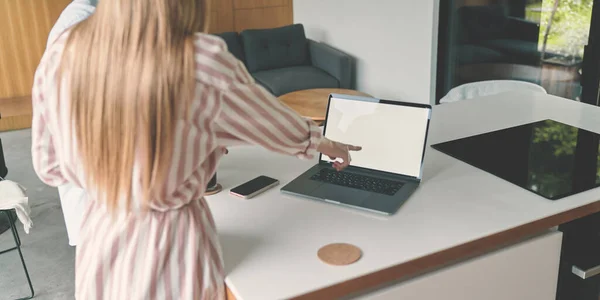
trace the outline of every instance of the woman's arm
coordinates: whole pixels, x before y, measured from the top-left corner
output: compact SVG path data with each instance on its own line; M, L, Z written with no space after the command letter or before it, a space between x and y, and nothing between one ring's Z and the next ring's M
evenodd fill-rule
M304 118L282 103L274 96L252 81L247 83L236 85L231 89L222 94L220 114L217 119L217 138L220 145L227 146L241 142L258 145L275 152L309 159L319 152L329 156L332 160L342 159L333 163L333 167L338 170L346 168L351 162L349 151L360 151L361 147L332 141L322 136L322 130L312 120ZM239 77L249 76L242 64L243 70Z
M74 25L86 19L94 13L96 7L99 0L75 0L67 6L63 11L55 24L52 29L49 35L47 43L47 47L48 49L61 34Z
M311 120L303 117L281 102L264 88L256 83L242 62L236 59L232 54L227 51L227 46L222 39L200 33L196 38L196 80L211 88L199 89L200 98L196 105L196 115L205 115L199 119L198 127L212 126L211 131L216 133L218 146L227 147L238 144L249 144L258 145L275 152L296 156L300 158L313 158L319 151L335 160L338 158L343 160L334 162L333 167L340 170L350 165L350 151L360 151L361 147L349 145L333 141L323 137L321 129ZM202 120L212 119L212 124L203 124Z
M360 151L361 147L348 145L323 138L321 129L312 120L302 117L290 108L282 103L264 88L256 83L243 64L227 51L227 46L221 39L205 35L198 35L196 42L196 80L215 88L198 91L202 96L198 106L200 111L213 121L212 131L216 133L218 146L226 147L238 144L252 144L261 146L269 150L283 154L294 155L300 158L313 158L319 151L333 159L340 158L342 162L336 161L333 165L338 171L348 166L350 159L349 151ZM209 124L198 124L199 128Z
M34 82L32 90L32 104L33 108L32 129L32 151L33 165L34 169L41 181L51 186L59 186L68 182L63 175L60 166L58 153L55 147L55 141L47 115L47 104L45 100L47 88L45 86L46 77L49 72L46 71L48 58L44 57L38 68L34 77Z
M195 41L196 79L201 85L196 110L205 117L197 118L198 127L205 127L209 124L202 124L202 120L212 120L211 130L216 134L218 147L227 147L243 144L249 144L258 145L275 152L305 158L311 158L317 153L317 149L322 139L322 131L313 121L302 117L281 102L274 96L257 83L248 72L244 64L233 56L228 50L224 41L217 37L204 34L198 34Z
M221 145L226 146L236 144L240 142L259 145L269 150L283 154L292 155L302 158L311 158L317 153L317 149L322 139L322 131L313 121L300 116L259 85L252 81L233 85L229 90L222 93L220 98L221 109L217 119L217 137ZM250 76L241 73L240 76ZM246 72L244 67L242 72Z

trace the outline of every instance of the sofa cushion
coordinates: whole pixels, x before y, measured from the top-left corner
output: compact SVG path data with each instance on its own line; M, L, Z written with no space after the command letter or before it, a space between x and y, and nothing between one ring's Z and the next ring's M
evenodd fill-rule
M293 67L283 68L251 73L255 80L276 96L299 90L319 88L339 88L339 81L335 78L324 71L315 67L309 66L297 66Z
M233 54L236 58L243 62L245 62L243 49L239 35L237 32L226 32L222 33L216 34L215 35L220 37L224 40L227 45L229 52Z
M308 42L304 31L304 27L300 24L293 25L271 29L265 29L245 30L240 34L244 47L247 68L251 72L256 72L266 70L311 64L308 49Z

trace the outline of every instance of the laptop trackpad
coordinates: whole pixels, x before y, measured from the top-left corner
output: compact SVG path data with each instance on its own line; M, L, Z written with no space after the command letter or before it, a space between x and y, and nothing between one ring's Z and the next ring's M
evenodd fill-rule
M360 205L370 196L370 192L349 188L339 186L330 184L323 184L312 193L316 198L331 200L350 205Z

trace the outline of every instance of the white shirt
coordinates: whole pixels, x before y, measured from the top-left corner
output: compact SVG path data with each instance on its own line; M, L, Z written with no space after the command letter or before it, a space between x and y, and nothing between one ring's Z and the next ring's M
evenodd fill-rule
M58 190L68 235L70 245L74 246L78 245L80 226L82 219L83 213L88 201L84 190L71 184L59 186ZM50 32L47 43L47 48L64 32L72 26L84 20L94 13L98 0L75 0L67 6L60 16Z

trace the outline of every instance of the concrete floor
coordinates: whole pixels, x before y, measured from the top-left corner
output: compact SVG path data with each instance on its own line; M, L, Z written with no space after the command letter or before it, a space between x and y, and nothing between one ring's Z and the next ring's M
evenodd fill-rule
M31 155L31 131L27 130L0 133L4 149L6 161L9 172L7 178L20 183L28 189L29 202L32 210L31 215L34 224L29 235L25 234L21 222L16 223L21 237L23 254L30 274L36 295L35 299L74 299L74 278L75 248L68 245L67 233L62 213L57 189L47 186L40 181L33 170ZM25 275L17 252L14 251L0 255L0 300L6 300L19 298L27 296L29 292ZM0 235L0 251L14 246L13 236L8 231Z

